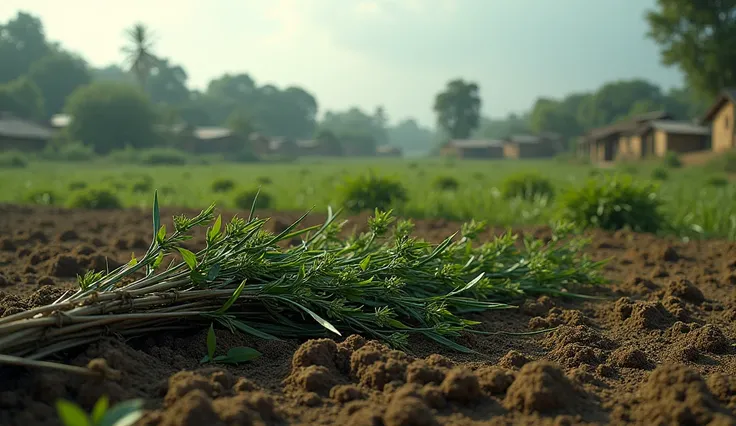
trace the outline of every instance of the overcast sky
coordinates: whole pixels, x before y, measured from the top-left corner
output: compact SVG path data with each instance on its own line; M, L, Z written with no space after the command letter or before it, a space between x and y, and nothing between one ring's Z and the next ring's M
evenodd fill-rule
M527 110L538 97L561 97L573 91L592 90L608 80L643 77L667 88L682 82L678 71L661 67L657 47L645 37L647 29L643 14L656 0L127 0L121 3L96 0L0 0L0 21L5 21L21 10L41 16L48 37L81 54L95 67L122 62L123 30L138 21L148 24L157 34L156 53L186 67L192 87L203 88L210 79L224 73L248 72L259 84L300 85L316 95L322 112L326 109L342 109L355 105L371 110L377 105L384 105L392 121L411 115L428 125L434 122L431 106L433 97L450 78L462 77L480 84L484 113L496 117Z

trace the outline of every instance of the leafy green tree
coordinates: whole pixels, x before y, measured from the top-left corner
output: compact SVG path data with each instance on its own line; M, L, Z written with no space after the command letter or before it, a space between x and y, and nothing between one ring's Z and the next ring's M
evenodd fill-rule
M163 58L155 61L151 69L150 75L146 78L146 91L154 102L159 103L165 103L173 105L184 103L190 99L190 92L187 86L188 75L182 66L171 64L168 59Z
M677 66L685 75L688 83L702 96L711 97L716 95L724 88L736 85L736 9L736 0L710 0L704 1L682 0L657 0L655 9L648 11L646 18L649 25L649 36L660 45L662 62L666 65Z
M158 140L154 128L158 117L157 112L150 100L142 91L135 86L123 83L105 82L96 82L75 90L68 99L65 110L73 119L67 129L70 139L80 141L93 147L97 153L103 154L130 146L134 148L143 148L155 145Z
M432 149L432 144L435 140L436 134L430 129L422 126L414 119L409 118L401 121L395 125L388 127L386 131L389 144L400 148L407 152L427 153Z
M528 114L520 115L511 113L506 118L500 119L494 119L482 117L479 121L479 127L474 133L475 137L493 139L501 139L513 134L521 134L530 132L530 120Z
M466 82L461 79L449 81L444 91L436 95L433 109L437 115L437 120L439 127L445 131L449 136L455 139L465 139L469 137L478 126L480 117L481 101L479 94L479 88L476 83Z
M537 133L546 132L554 132L560 134L563 138L567 139L578 134L581 130L579 124L575 115L566 110L561 103L553 100L545 99L538 99L531 112L529 124L532 131Z
M316 133L315 139L320 145L324 150L324 152L328 152L337 155L343 155L343 148L341 143L337 136L331 131L327 129L321 129Z
M121 49L126 56L126 63L128 64L130 72L136 77L140 87L146 87L148 79L158 60L157 56L153 52L153 34L147 26L141 23L137 23L130 28L126 30L126 37L129 43Z
M319 131L328 130L332 132L340 141L346 155L355 155L362 156L375 154L375 149L377 145L376 136L379 130L376 121L373 116L366 113L359 108L353 107L346 111L338 112L327 111L319 127Z
M116 64L113 64L102 68L91 68L90 73L93 81L106 81L126 83L136 83L135 77Z
M62 111L67 97L77 88L89 83L91 79L85 62L80 58L66 52L55 52L45 56L31 64L28 76L39 88L45 101L45 110L47 117Z
M237 109L231 113L227 120L227 127L235 133L246 139L259 128L258 127L252 115L247 111L243 109Z
M0 71L0 84L9 82L23 76L34 62L51 53L51 47L47 41L41 20L37 17L24 12L18 12L16 16L5 23L0 23Z
M45 117L43 96L40 89L33 81L26 77L21 77L0 86L0 111L8 111L20 117L30 119L41 120Z

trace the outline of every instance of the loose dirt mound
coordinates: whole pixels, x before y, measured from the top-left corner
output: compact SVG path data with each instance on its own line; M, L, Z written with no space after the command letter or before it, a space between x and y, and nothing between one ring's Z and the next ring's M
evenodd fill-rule
M65 358L75 365L104 362L124 374L119 382L96 380L54 371L0 368L0 425L58 425L52 403L59 398L73 399L88 409L102 393L117 401L137 397L146 398L148 411L139 424L150 426L201 425L211 426L305 424L385 425L576 424L736 424L736 361L734 346L736 311L736 244L724 242L682 243L637 234L595 232L590 253L597 259L612 258L604 273L613 283L595 293L604 300L573 300L543 297L524 301L518 310L494 312L475 317L488 334L463 336L462 343L476 350L477 354L457 354L422 340L411 340L409 354L353 334L340 342L326 339L272 342L217 330L218 351L242 345L255 347L265 356L245 365L202 368L199 362L206 351L204 329L185 334L160 334L126 342L111 336ZM0 206L0 317L52 301L73 284L77 273L115 266L147 250L150 226L148 212L121 211L100 213ZM457 223L418 221L417 234L436 242L458 229ZM274 214L270 226L284 228L296 215ZM552 327L556 330L538 335L514 336L492 332L528 332ZM541 228L521 230L542 238L549 233ZM307 224L316 224L322 219L315 215ZM351 222L365 224L364 216Z

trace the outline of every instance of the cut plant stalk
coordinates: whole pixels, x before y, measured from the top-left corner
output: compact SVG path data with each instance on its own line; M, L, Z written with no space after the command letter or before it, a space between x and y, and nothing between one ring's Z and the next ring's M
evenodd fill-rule
M306 214L283 231L275 235L263 229L267 221L251 214L247 220L235 216L228 224L214 214L214 204L193 217L175 216L173 233L161 224L157 195L153 205L153 239L146 254L108 273L89 273L79 278L79 290L63 296L51 304L0 318L0 354L37 360L110 335L136 336L161 330L203 327L213 322L226 328L265 339L300 338L359 333L406 350L409 335L418 334L459 351L471 351L454 340L464 332L473 332L478 323L467 318L471 313L512 307L508 304L529 295L572 295L574 286L599 284L601 262L594 262L579 253L586 241L578 238L562 238L570 228L561 225L551 241L527 239L522 249L516 248L516 236L509 232L483 244L474 244L485 224L472 222L463 226L458 239L451 236L436 246L412 237L413 225L410 221L395 221L390 212L377 211L369 221L369 231L346 239L339 237L342 225L330 208L324 225L298 229ZM203 249L194 254L180 244L190 238L193 227L208 226ZM301 237L301 244L282 249L278 243Z

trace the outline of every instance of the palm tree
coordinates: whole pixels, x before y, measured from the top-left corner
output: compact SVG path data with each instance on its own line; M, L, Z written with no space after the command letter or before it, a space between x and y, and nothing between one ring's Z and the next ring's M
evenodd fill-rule
M126 37L129 43L128 45L123 47L122 50L126 55L126 64L128 65L130 72L134 74L142 89L144 88L152 69L156 66L158 59L152 51L153 47L153 33L147 26L141 23L138 23L126 30Z

